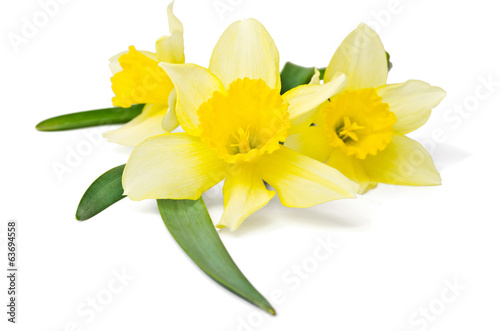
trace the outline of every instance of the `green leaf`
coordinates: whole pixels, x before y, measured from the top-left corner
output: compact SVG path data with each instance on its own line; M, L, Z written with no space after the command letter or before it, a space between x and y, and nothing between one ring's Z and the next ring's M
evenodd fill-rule
M197 200L158 200L158 207L165 224L172 235L178 243L193 261L210 277L227 289L246 300L269 313L275 315L275 311L265 298L251 285L232 260L220 239L207 211L202 199ZM125 197L122 185L122 177L125 165L121 165L108 171L99 177L88 189L82 198L77 210L76 216L77 220L83 221L91 218Z
M386 53L387 63L388 67L388 71L390 71L392 69L393 65L391 61L390 60L391 57L389 53L387 51Z
M322 68L318 69L320 72L320 80L323 80L324 78L324 74L325 76L326 70L328 68Z
M142 111L144 107L144 103L143 104L135 105L129 108L123 108L117 107L95 110L62 115L45 120L39 123L36 127L37 130L42 131L61 131L77 129L104 125L119 124L127 123L128 122L139 115Z
M200 198L199 200L158 200L158 206L164 222L171 234L182 248L197 265L210 277L225 288L251 303L269 313L275 316L275 311L265 298L255 289L245 277L236 265L228 253L219 237L205 206L204 201Z
M301 85L308 84L313 76L315 72L314 68L308 68L299 66L288 61L284 66L281 72L281 84L282 82L281 95L292 89L296 87Z
M84 221L89 219L98 214L107 208L125 197L122 185L122 176L125 166L124 164L108 171L95 180L87 190L83 196L77 209L76 215L76 219L80 221Z

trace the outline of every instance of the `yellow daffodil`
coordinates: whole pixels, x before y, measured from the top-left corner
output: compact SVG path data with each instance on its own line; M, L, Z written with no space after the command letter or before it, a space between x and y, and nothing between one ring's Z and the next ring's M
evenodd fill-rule
M345 73L348 79L347 89L320 106L310 122L315 124L288 138L285 145L340 170L344 175L360 184L359 193L363 193L381 183L418 186L441 184L441 179L428 152L417 142L405 136L421 126L428 120L432 109L438 105L446 94L441 88L432 86L422 81L410 80L405 83L386 85L388 70L386 53L378 35L365 24L361 25L347 37L335 53L325 73L325 82L329 82L338 72Z
M279 92L281 87L278 50L268 32L258 21L252 19L233 23L222 35L213 52L208 70L192 64L160 64L172 81L177 92L176 111L184 133L164 134L150 138L136 147L125 168L123 182L125 192L132 200L153 199L197 199L208 189L225 179L223 190L224 200L224 213L218 226L236 229L248 216L268 203L276 193L267 189L264 181L274 188L285 206L303 208L338 199L355 197L358 186L335 169L283 146L288 133L301 127L303 119L308 117L308 113L345 87L345 75L339 74L331 77L328 83L321 85L305 85L294 89L281 96Z
M156 44L156 53L144 51L138 51L132 45L127 52L123 52L110 59L110 69L114 75L111 79L115 96L112 101L114 106L127 108L135 104L146 104L141 114L117 130L108 131L104 135L109 141L125 145L135 146L149 137L173 131L179 124L175 112L175 91L168 75L157 65L161 62L174 63L184 63L183 25L173 13L173 2L167 7L170 35L161 37Z

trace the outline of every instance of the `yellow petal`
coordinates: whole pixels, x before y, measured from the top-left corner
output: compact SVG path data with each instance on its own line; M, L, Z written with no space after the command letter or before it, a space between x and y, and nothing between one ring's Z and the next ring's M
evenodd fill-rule
M144 108L141 114L120 128L115 130L111 130L104 133L103 136L111 142L123 145L131 146L135 146L152 136L167 133L162 126L163 119L168 110L168 106L157 104L147 104Z
M377 93L383 98L383 102L389 104L391 113L392 112L396 115L397 121L393 128L397 132L405 134L415 130L426 123L431 113L432 108L436 107L442 100L446 96L446 92L441 88L432 86L426 82L415 80L410 80L405 83L395 84L383 86L377 89Z
M175 130L179 125L179 123L175 109L177 97L175 89L173 89L169 97L169 108L167 114L164 116L162 124L163 128L166 132L171 132Z
M325 162L327 160L333 149L329 143L324 128L316 126L311 126L288 137L285 142L285 146L321 162Z
M247 217L267 204L274 196L275 192L266 189L259 171L252 165L234 165L229 170L229 174L225 181L223 190L224 198L224 211L221 220L217 226L220 228L227 227L232 231L238 228Z
M184 52L183 27L180 21L173 13L173 8L174 2L171 2L169 5L167 10L170 34L170 36L164 36L159 39L156 44L157 57L160 62L177 63L184 63L185 59Z
M113 105L116 106L127 108L134 104L150 103L167 104L169 95L173 87L172 83L166 73L158 66L158 62L155 58L154 54L148 54L144 52L137 51L132 45L127 52L119 57L119 61L120 65L123 70L117 73L111 78L112 88L116 96L113 99Z
M437 185L441 184L441 179L428 152L417 142L405 136L401 135L395 134L391 143L387 146L385 150L379 153L375 156L368 156L364 162L364 167L367 174L371 180L383 183L399 185L422 186Z
M152 137L142 143L135 148L125 168L123 178L123 185L125 193L133 200L154 199L198 199L207 190L221 181L226 176L225 163L220 160L212 150L207 147L197 138L184 133L175 133Z
M337 72L342 72L347 75L348 83L347 90L356 90L366 88L375 88L384 85L387 79L388 69L385 49L377 33L365 24L362 23L345 39L335 53L326 71L324 80L327 82L331 80Z
M234 81L239 78L263 79L268 86L279 91L281 88L281 84L279 66L279 54L273 40L263 25L255 19L249 19L242 21L238 21L230 25L221 36L212 54L209 70L217 76L226 88Z
M358 185L347 178L338 171L320 162L294 151L286 147L283 147L277 151L264 157L259 161L258 165L265 181L269 183L277 192L283 205L290 207L306 208L334 200L355 197L356 193L358 189Z
M209 100L216 91L225 93L225 89L216 76L206 69L193 64L176 64L160 63L160 67L164 69L174 84L177 94L176 111L178 119L183 129L188 133L192 135L199 136L200 132L198 127L199 121L197 111L201 104Z
M338 170L345 175L345 176L359 184L358 194L362 194L367 192L368 190L376 187L378 183L370 180L364 169L362 160L361 160L354 156L347 156L343 151L338 148L334 148L332 152L328 158L327 164L332 167Z
M321 73L320 72L317 68L314 68L315 73L314 74L310 81L309 85L319 85L320 83L320 77Z
M117 54L109 59L109 67L113 75L123 70L119 62L119 60L121 56L129 53L129 51L124 51ZM157 59L156 54L152 53L153 52L143 51L140 50L136 52L138 52L148 57L153 60L157 61Z
M288 113L289 111L290 116L289 118L292 126L288 133L292 134L298 132L310 126L316 113L316 108L333 96L341 92L347 84L345 75L341 73L337 73L330 82L320 85L301 85L287 92L283 96L283 101L289 103Z

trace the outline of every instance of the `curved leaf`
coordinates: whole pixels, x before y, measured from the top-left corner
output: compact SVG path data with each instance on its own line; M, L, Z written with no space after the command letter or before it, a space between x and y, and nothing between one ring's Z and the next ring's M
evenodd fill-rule
M139 115L142 111L144 107L144 103L143 104L135 105L129 108L123 108L117 107L88 111L68 114L50 118L39 123L36 127L37 130L42 131L61 131L77 129L104 125L119 124L127 123L128 122Z
M84 221L93 217L112 205L125 197L122 185L122 176L125 166L124 164L108 171L102 175L92 183L83 196L77 209L76 215L76 219L80 221Z
M236 265L228 253L219 237L205 206L204 201L200 198L199 200L158 200L158 206L164 222L171 234L182 248L189 256L205 273L222 286L251 303L269 313L275 316L275 311L269 303L251 284L245 277Z
M174 238L191 259L210 277L225 288L258 307L275 316L275 311L266 299L255 289L238 268L228 253L218 235L202 199L197 200L158 200L159 210L165 224ZM91 218L125 197L122 185L122 177L125 165L121 165L108 171L95 180L85 193L78 207L76 215L77 220L83 221Z

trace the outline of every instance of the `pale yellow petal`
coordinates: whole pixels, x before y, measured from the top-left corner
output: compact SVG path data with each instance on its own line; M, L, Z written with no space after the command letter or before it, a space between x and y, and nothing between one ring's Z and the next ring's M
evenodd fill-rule
M274 196L276 192L267 190L262 179L260 172L252 165L233 165L228 172L228 176L225 181L223 190L224 198L224 212L220 221L217 226L220 228L227 227L232 231L238 228L247 217L267 204Z
M102 135L111 142L123 145L131 146L135 146L139 144L149 137L166 133L162 125L163 119L168 110L168 106L159 104L147 104L144 108L141 114L124 125L119 129L107 131Z
M311 126L295 134L288 136L285 142L285 146L321 162L325 162L333 150L328 141L324 127Z
M320 75L321 75L320 71L316 68L314 68L315 73L314 74L309 84L312 85L319 85L320 83Z
M117 54L109 59L109 67L113 75L123 70L119 62L119 58L123 55L127 53L128 53L128 51L124 51Z
M209 70L217 76L226 88L234 81L239 78L263 79L268 86L279 91L281 88L281 83L279 67L279 54L277 49L273 40L263 25L255 19L246 19L248 20L238 21L230 25L221 36L212 54L210 62Z
M359 187L358 194L362 194L367 192L368 190L376 187L378 183L370 180L364 169L362 160L359 159L354 156L348 156L341 150L335 147L328 158L327 164L343 173L347 177L360 185Z
M425 124L429 117L432 109L440 103L447 94L443 89L431 85L425 82L416 80L410 80L405 83L386 85L377 89L377 93L383 98L383 102L389 104L391 113L392 112L396 115L397 121L393 127L396 132L405 134L413 131Z
M198 199L207 190L218 183L226 176L225 163L217 157L215 153L203 144L197 137L193 137L185 133L174 133L152 137L142 143L135 148L125 168L123 178L123 185L125 193L131 200L156 199Z
M325 74L324 80L327 82L331 80L337 72L342 72L347 75L348 83L347 90L355 90L367 88L375 88L386 84L388 73L388 69L386 53L378 34L365 24L362 23L344 40L333 56Z
M168 104L169 104L169 108L167 114L164 116L162 124L163 128L166 132L170 132L174 131L179 125L179 122L177 117L176 110L175 111L177 97L175 89L173 89L170 94Z
M175 63L184 63L185 59L184 52L183 27L180 21L173 13L173 8L174 2L171 2L167 9L168 18L170 34L169 36L164 36L159 39L156 44L156 49L157 53L158 61L162 62Z
M374 156L369 155L363 163L365 171L371 180L383 183L399 185L422 186L438 185L441 184L441 179L428 152L417 142L403 135L394 135L392 142L387 146L385 150Z
M292 134L298 132L306 128L311 124L316 112L316 108L333 96L341 92L347 84L345 75L341 73L337 73L330 82L320 85L301 85L285 93L283 96L285 102L289 103L288 111L290 115L290 121L292 126L288 133Z
M177 100L175 109L179 121L183 129L188 133L192 135L199 136L200 132L198 127L199 121L197 111L201 104L209 100L216 91L225 93L225 89L216 76L206 69L193 64L176 64L160 63L160 67L162 67L168 75L175 87L177 95Z
M292 150L286 147L282 147L277 151L264 157L259 161L258 165L265 181L271 185L277 192L283 205L290 207L306 208L334 200L355 197L358 189L358 185L347 178L337 170L327 165Z

